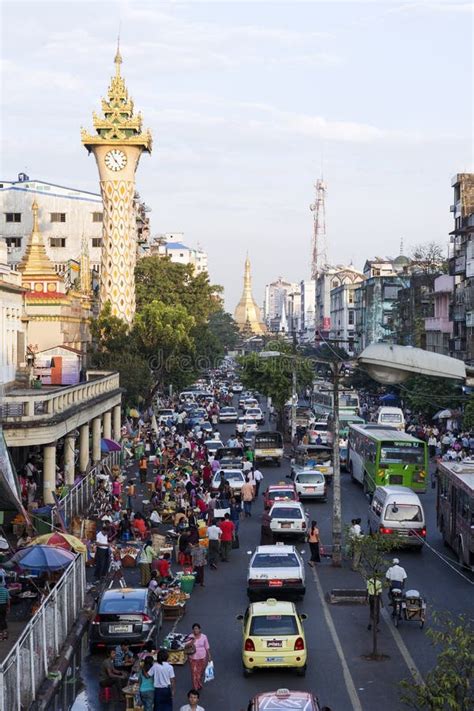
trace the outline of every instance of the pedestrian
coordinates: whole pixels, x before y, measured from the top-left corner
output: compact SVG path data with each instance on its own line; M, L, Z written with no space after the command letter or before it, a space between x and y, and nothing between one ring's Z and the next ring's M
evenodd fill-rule
M257 468L255 468L253 473L253 477L255 485L255 497L259 497L259 493L260 485L264 477L261 471Z
M220 541L222 533L220 527L216 525L214 520L211 520L207 531L209 543L209 564L212 569L217 569L217 562L219 558L220 552Z
M118 582L121 588L126 588L126 582L123 576L123 570L121 556L120 551L117 547L112 549L112 553L109 568L110 581L109 585L109 589L112 588L115 582Z
M319 563L321 559L320 558L320 535L319 530L317 526L317 521L313 520L308 534L308 541L311 555L310 559L309 564L313 567L315 563Z
M108 523L103 523L101 528L96 535L95 569L94 574L96 582L102 580L106 575L109 569L109 565L110 549L108 535Z
M141 551L139 559L140 578L140 582L141 586L147 587L150 581L151 573L151 566L152 562L156 555L151 543L151 539L148 538L145 542Z
M108 655L102 664L99 677L99 686L102 688L111 687L115 688L121 700L123 697L122 688L126 685L128 678L128 673L116 669L114 665L116 654L115 648L110 648L108 654Z
M204 672L207 665L211 660L211 656L208 639L206 635L202 633L200 624L194 623L192 627L192 633L186 639L185 644L195 651L188 655L191 671L192 684L193 688L199 691L202 687Z
M199 691L196 689L191 689L187 695L188 703L180 707L180 711L206 711L203 707L198 704L200 697ZM143 710L146 711L146 709Z
M260 545L273 545L274 541L274 537L273 532L271 528L271 519L270 511L271 507L267 504L262 515L261 524L261 534Z
M146 483L147 478L148 466L148 460L144 453L140 458L139 463L139 473L140 481L142 484Z
M407 576L406 570L399 564L400 562L398 558L394 558L392 561L392 566L390 566L386 572L386 578L390 585L390 592L395 588L403 590Z
M157 654L157 659L150 669L148 675L153 676L154 684L154 711L173 711L173 698L175 694L176 683L174 670L172 665L168 663L168 652L164 649L160 649Z
M196 574L196 584L198 584L202 587L204 587L204 570L206 563L206 550L198 543L191 546L191 557L193 565L194 571Z
M350 544L352 559L352 570L357 571L360 565L361 551L360 541L359 540L362 536L361 528L360 523L361 519L351 519L351 526L349 530Z
M367 628L370 632L373 624L376 628L378 630L380 607L383 603L381 595L382 591L382 583L375 575L367 580L367 596L369 604L369 623Z
M8 590L6 586L5 578L3 576L0 580L0 640L6 640L8 637L8 632L7 615L10 609L10 595Z
M241 488L241 499L243 503L244 509L245 517L251 517L251 510L252 502L254 498L254 487L249 478L249 476L247 476L245 481Z
M223 521L220 523L221 535L220 543L221 543L220 549L221 559L224 562L229 562L229 555L232 548L232 544L235 532L235 528L234 525L230 519L229 513L226 513Z
M231 496L230 501L230 519L233 523L235 528L235 535L238 536L240 523L240 518L242 511L242 506L240 502L238 502L234 496Z
M127 482L126 491L127 503L126 508L129 509L133 509L133 500L135 496L135 485L132 479Z
M154 662L152 655L147 655L143 661L143 665L139 673L139 692L143 707L143 711L154 711L154 683L153 676L149 674Z

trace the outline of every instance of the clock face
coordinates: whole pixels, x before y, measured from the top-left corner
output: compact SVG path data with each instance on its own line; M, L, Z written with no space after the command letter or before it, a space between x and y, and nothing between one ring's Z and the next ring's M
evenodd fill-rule
M127 158L124 152L118 149L112 149L106 153L105 158L105 163L107 167L111 170L116 172L122 170L126 166L127 162Z

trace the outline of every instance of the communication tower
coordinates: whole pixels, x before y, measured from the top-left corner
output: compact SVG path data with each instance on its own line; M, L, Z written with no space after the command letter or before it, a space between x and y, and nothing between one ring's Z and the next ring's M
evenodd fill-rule
M313 213L313 231L312 246L311 275L314 280L321 271L322 271L327 262L326 225L325 207L326 185L322 179L318 179L315 185L315 201L310 205L310 209Z

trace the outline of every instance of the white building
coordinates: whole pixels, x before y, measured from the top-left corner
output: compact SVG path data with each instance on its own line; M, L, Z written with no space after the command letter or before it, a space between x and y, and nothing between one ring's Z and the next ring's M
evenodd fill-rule
M264 315L264 321L271 330L278 331L280 320L283 310L285 311L285 319L290 311L289 301L293 294L299 293L299 288L298 284L292 283L285 280L280 276L277 280L265 286Z
M91 268L100 271L103 208L101 196L98 194L57 185L37 180L30 180L25 174L20 174L18 180L12 182L4 181L0 182L0 239L4 241L8 248L8 262L15 269L23 256L27 240L32 230L32 204L35 198L41 203L42 217L40 228L43 235L47 253L58 273L67 276L71 260L79 263L84 238L86 238Z
M302 280L299 285L300 295L300 336L302 341L313 342L315 333L315 326L316 286L315 281L311 279L312 280Z
M341 341L341 347L345 348L350 354L354 354L355 310L355 292L363 279L363 274L350 267L339 270L332 278L330 296L330 322L331 326L330 335L330 339Z
M26 326L24 316L24 295L25 291L21 286L21 276L12 270L7 264L7 247L4 241L0 241L0 386L14 381L17 367L25 365L26 341Z
M208 273L208 255L199 245L195 249L184 244L184 233L173 232L175 233L166 233L155 237L150 241L148 249L144 254L153 255L159 255L169 257L172 262L183 264L191 264L194 266L196 273Z

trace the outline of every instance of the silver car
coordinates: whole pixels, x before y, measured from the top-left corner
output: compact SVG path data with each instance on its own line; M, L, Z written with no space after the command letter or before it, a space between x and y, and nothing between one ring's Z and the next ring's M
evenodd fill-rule
M261 596L265 599L269 596L274 597L291 593L300 596L305 595L305 572L303 560L294 546L280 543L275 545L265 545L257 547L250 560L247 578L247 594L251 601Z
M317 498L326 501L327 499L327 484L324 474L317 470L307 469L295 469L293 477L293 481L295 485L297 493L300 499L305 498Z
M296 536L302 540L305 540L309 523L307 514L300 502L290 501L276 501L273 505L270 511L271 520L270 527L274 534L278 536Z

